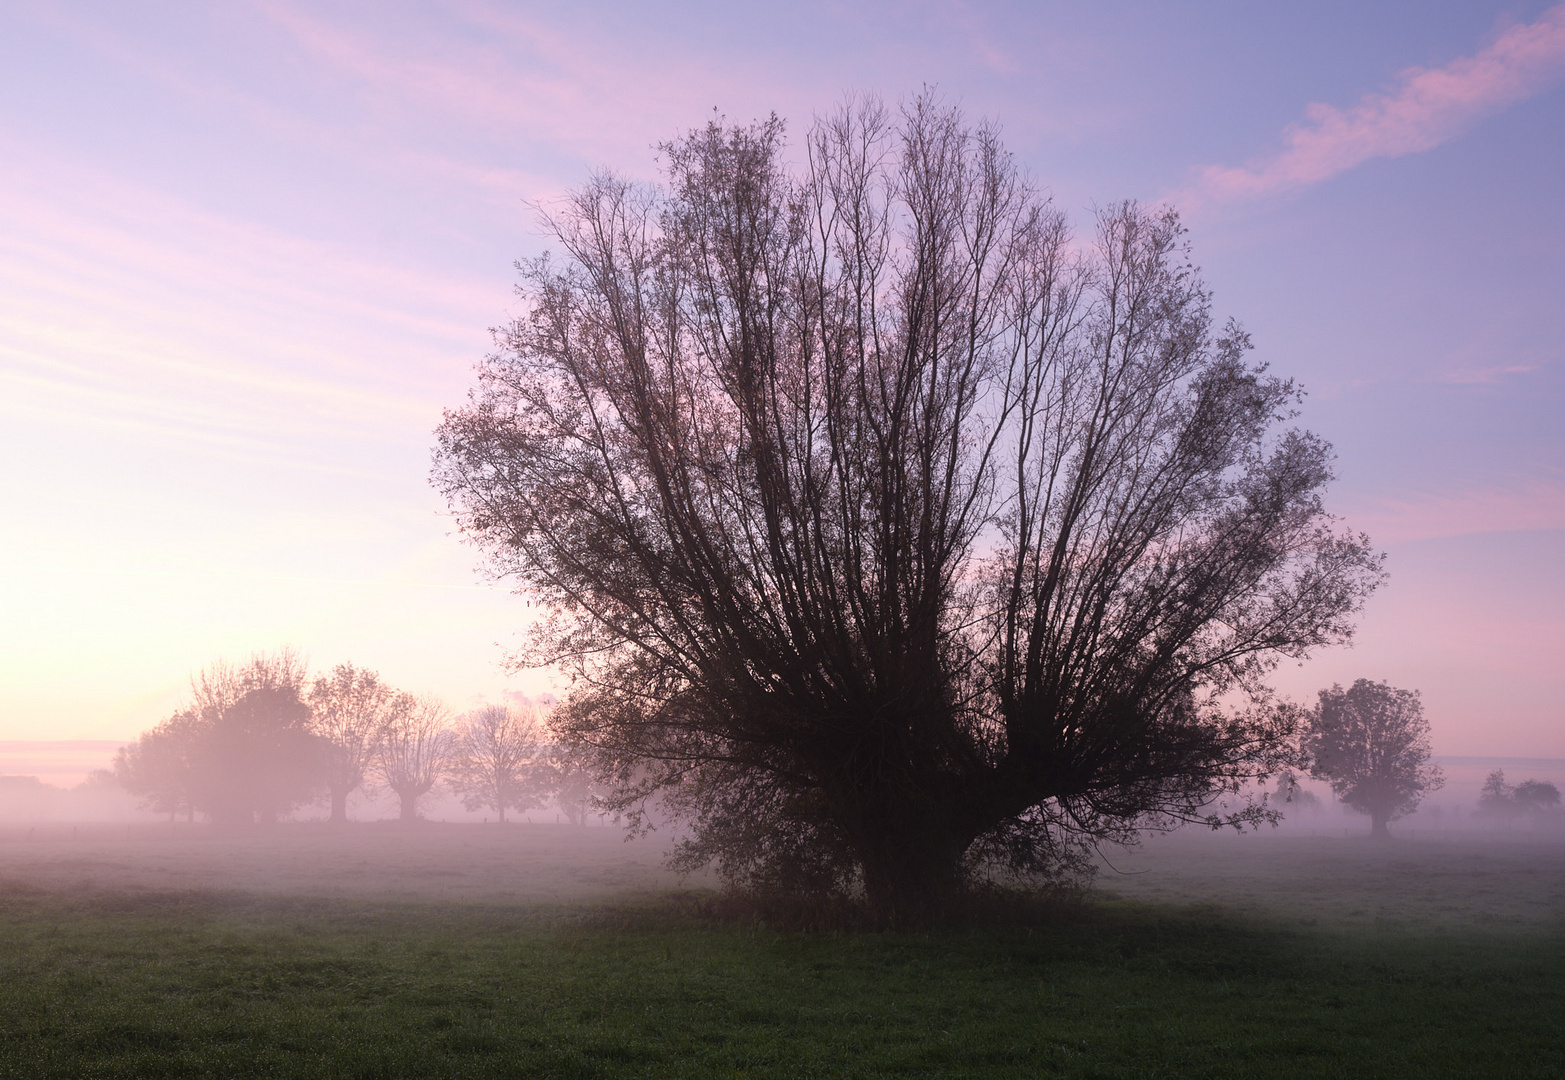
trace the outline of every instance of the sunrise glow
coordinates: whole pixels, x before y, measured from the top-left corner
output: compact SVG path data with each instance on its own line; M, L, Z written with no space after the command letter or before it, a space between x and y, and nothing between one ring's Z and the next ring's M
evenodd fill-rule
M776 111L797 136L850 90L875 89L893 102L931 83L973 115L995 118L1022 164L1083 227L1093 207L1124 198L1180 205L1219 312L1244 322L1262 358L1309 390L1299 421L1336 445L1338 477L1327 506L1389 552L1390 583L1367 606L1357 644L1278 671L1277 686L1303 701L1328 684L1366 677L1421 690L1438 754L1565 756L1565 303L1565 138L1565 5L1476 3L1425 18L1419 6L1251 9L1204 15L1153 8L1140 19L1020 5L689 7L655 17L639 6L558 9L477 1L448 4L9 5L0 30L0 741L128 740L168 716L201 664L292 644L319 669L348 660L463 709L516 692L560 689L549 671L507 671L504 659L532 612L480 569L428 482L433 428L464 399L493 327L512 317L513 261L544 250L535 212L602 165L653 178L657 145L718 112L741 121Z

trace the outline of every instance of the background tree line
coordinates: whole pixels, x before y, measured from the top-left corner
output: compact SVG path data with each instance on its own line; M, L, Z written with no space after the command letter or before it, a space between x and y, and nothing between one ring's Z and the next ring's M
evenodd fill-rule
M239 667L219 661L193 675L191 702L117 753L111 776L152 810L193 817L198 812L222 824L268 821L323 797L330 805L330 821L346 821L349 795L368 786L397 796L402 821L418 820L418 802L443 782L472 810L492 810L503 823L509 813L554 803L572 824L582 824L605 792L585 759L562 745L544 713L533 703L486 706L456 719L440 700L397 691L372 672L344 663L310 682L297 653L285 651L256 655ZM1385 837L1390 823L1413 812L1423 797L1444 784L1439 768L1430 764L1430 730L1417 693L1361 679L1348 688L1322 689L1315 708L1298 711L1296 744L1274 790L1275 802L1305 808L1319 801L1298 783L1295 767L1331 785L1345 807L1370 817L1373 836ZM1506 822L1521 819L1551 823L1560 817L1560 796L1554 784L1534 779L1510 786L1500 770L1489 775L1474 816Z
M1535 826L1544 825L1557 826L1565 822L1565 816L1561 809L1561 795L1555 784L1546 780L1529 779L1515 785L1507 783L1503 770L1495 770L1487 776L1474 814L1477 818L1508 825L1520 820Z
M326 799L332 821L346 821L349 796L368 787L396 795L402 821L417 820L419 801L443 782L472 810L491 810L503 822L508 814L556 802L571 822L581 824L589 811L590 785L578 764L548 739L540 709L531 703L486 706L459 718L440 700L395 690L372 671L344 663L311 681L302 658L288 650L253 656L243 664L213 663L192 676L190 700L169 718L117 752L112 771L117 782L151 809L193 819L198 813L223 826L273 821L301 806Z

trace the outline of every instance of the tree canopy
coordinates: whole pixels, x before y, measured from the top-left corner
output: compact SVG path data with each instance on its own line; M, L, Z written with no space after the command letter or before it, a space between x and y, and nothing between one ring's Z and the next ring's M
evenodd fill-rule
M141 796L149 807L168 812L206 813L217 823L232 825L273 819L315 796L324 778L324 747L310 729L311 711L301 696L306 671L298 655L286 649L272 654L255 654L243 666L214 662L191 678L191 703L117 754L113 772L123 787Z
M1343 804L1372 818L1372 834L1379 837L1389 836L1388 824L1415 810L1424 795L1444 784L1440 768L1427 763L1431 752L1429 726L1417 692L1360 679L1345 691L1339 684L1321 692L1304 745L1313 762L1314 774L1329 781Z
M521 316L501 330L468 404L445 414L433 479L495 569L547 610L516 663L563 666L574 688L556 713L556 729L617 783L613 806L634 815L652 799L691 821L685 862L715 862L735 880L864 893L882 918L921 918L942 908L973 872L1058 872L1084 842L1127 838L1150 820L1256 821L1268 812L1256 804L1215 811L1213 799L1275 769L1295 729L1287 711L1269 708L1263 677L1276 661L1344 640L1382 565L1365 537L1340 530L1322 508L1330 447L1289 422L1300 391L1247 359L1251 341L1236 324L1218 325L1174 211L1115 203L1080 238L1006 153L997 131L924 94L897 114L865 98L814 125L792 170L779 119L737 127L715 121L661 148L662 187L599 172L545 219L559 253L521 265Z
M347 801L350 794L363 785L374 758L378 741L392 714L395 692L381 680L376 672L357 668L351 664L339 664L329 674L317 678L309 692L312 731L321 739L325 762L324 779L330 795L330 820L340 822L347 820Z

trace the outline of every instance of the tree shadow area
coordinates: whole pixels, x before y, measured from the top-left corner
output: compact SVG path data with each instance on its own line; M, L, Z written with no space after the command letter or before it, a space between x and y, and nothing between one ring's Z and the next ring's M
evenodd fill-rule
M208 894L65 894L16 889L0 896L0 1075L36 1077L324 1076L777 1077L1558 1076L1558 1017L1565 1012L1565 937L1554 927L1525 932L1333 928L1251 919L1212 908L1156 906L1100 898L1028 907L1026 913L916 933L788 930L718 910L709 895L659 896L594 908L400 904Z

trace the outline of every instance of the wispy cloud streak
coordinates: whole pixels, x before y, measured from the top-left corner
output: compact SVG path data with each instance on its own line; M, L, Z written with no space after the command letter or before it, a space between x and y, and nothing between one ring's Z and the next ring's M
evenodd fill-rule
M1441 491L1405 492L1399 495L1364 498L1345 508L1352 526L1365 529L1378 543L1400 543L1479 534L1565 529L1565 470L1554 469L1485 485L1452 485Z
M482 325L496 315L504 291L475 277L382 260L332 243L225 216L137 186L91 175L77 163L35 154L0 135L0 422L36 421L58 429L125 430L139 438L170 437L278 459L310 460L345 439L423 440L439 397L465 384L467 360L483 345Z
M1318 184L1372 159L1398 157L1430 150L1465 132L1480 119L1533 96L1565 75L1565 3L1560 3L1533 22L1508 27L1486 48L1437 68L1414 67L1402 72L1394 88L1366 96L1347 109L1316 102L1305 108L1306 120L1285 130L1281 152L1240 167L1210 166L1201 170L1195 189L1179 201L1224 201L1260 197Z

